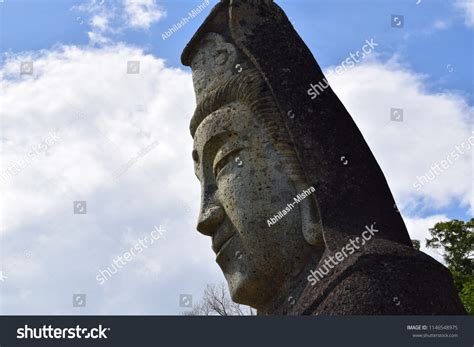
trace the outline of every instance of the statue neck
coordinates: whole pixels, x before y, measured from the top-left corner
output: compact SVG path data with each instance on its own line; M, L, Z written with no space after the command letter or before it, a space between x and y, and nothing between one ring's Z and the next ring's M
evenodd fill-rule
M321 254L315 252L311 256L305 267L295 275L288 278L286 282L280 287L276 296L268 303L257 309L257 315L286 315L293 310L293 308L297 303L308 284L308 280L307 279L308 275L312 269L316 268L321 259Z

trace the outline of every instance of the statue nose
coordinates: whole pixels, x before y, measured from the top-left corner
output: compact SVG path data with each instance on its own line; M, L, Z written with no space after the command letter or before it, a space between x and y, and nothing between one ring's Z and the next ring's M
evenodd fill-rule
M200 212L197 226L197 230L201 233L208 236L212 236L224 219L225 213L224 209L221 206L214 204L208 205L203 207Z

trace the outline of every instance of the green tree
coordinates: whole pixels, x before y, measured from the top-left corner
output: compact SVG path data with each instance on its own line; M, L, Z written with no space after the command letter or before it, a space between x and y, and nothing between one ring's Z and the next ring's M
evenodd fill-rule
M453 276L454 282L463 303L470 314L474 314L474 218L467 222L455 220L437 223L430 231L432 238L426 240L426 247L429 247L443 250L443 257L447 265Z
M472 278L468 281L470 282L465 283L464 287L460 294L461 301L462 301L467 311L472 315L474 315L474 278L470 277Z

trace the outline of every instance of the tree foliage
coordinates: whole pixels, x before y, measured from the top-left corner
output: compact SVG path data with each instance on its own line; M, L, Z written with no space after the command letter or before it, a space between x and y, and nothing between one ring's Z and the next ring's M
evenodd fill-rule
M436 224L430 231L432 238L426 240L426 246L433 248L443 248L444 252L444 259L451 270L464 274L472 275L474 269L472 260L474 255L474 218L465 223L464 221L454 220L447 222L441 222Z
M474 314L474 218L467 222L455 220L437 223L430 231L432 238L426 240L426 246L429 247L443 250L443 257L447 265L453 276L455 286L466 309L470 314Z
M472 315L474 315L474 277L471 276L471 279L466 283L465 283L463 288L460 294L461 301L462 301L464 305L466 310Z

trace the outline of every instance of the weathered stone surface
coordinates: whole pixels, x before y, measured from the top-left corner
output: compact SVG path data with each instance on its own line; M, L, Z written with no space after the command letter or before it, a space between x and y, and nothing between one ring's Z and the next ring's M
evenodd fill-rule
M197 228L202 233L211 237L216 259L226 278L234 301L253 306L262 314L465 314L464 310L456 294L449 272L439 263L412 248L410 239L383 174L369 148L351 117L330 87L313 100L308 94L309 85L324 81L324 75L309 50L293 28L283 11L271 0L225 0L218 4L183 52L182 62L192 68L197 105L190 127L194 142L193 159L202 190L201 209Z

